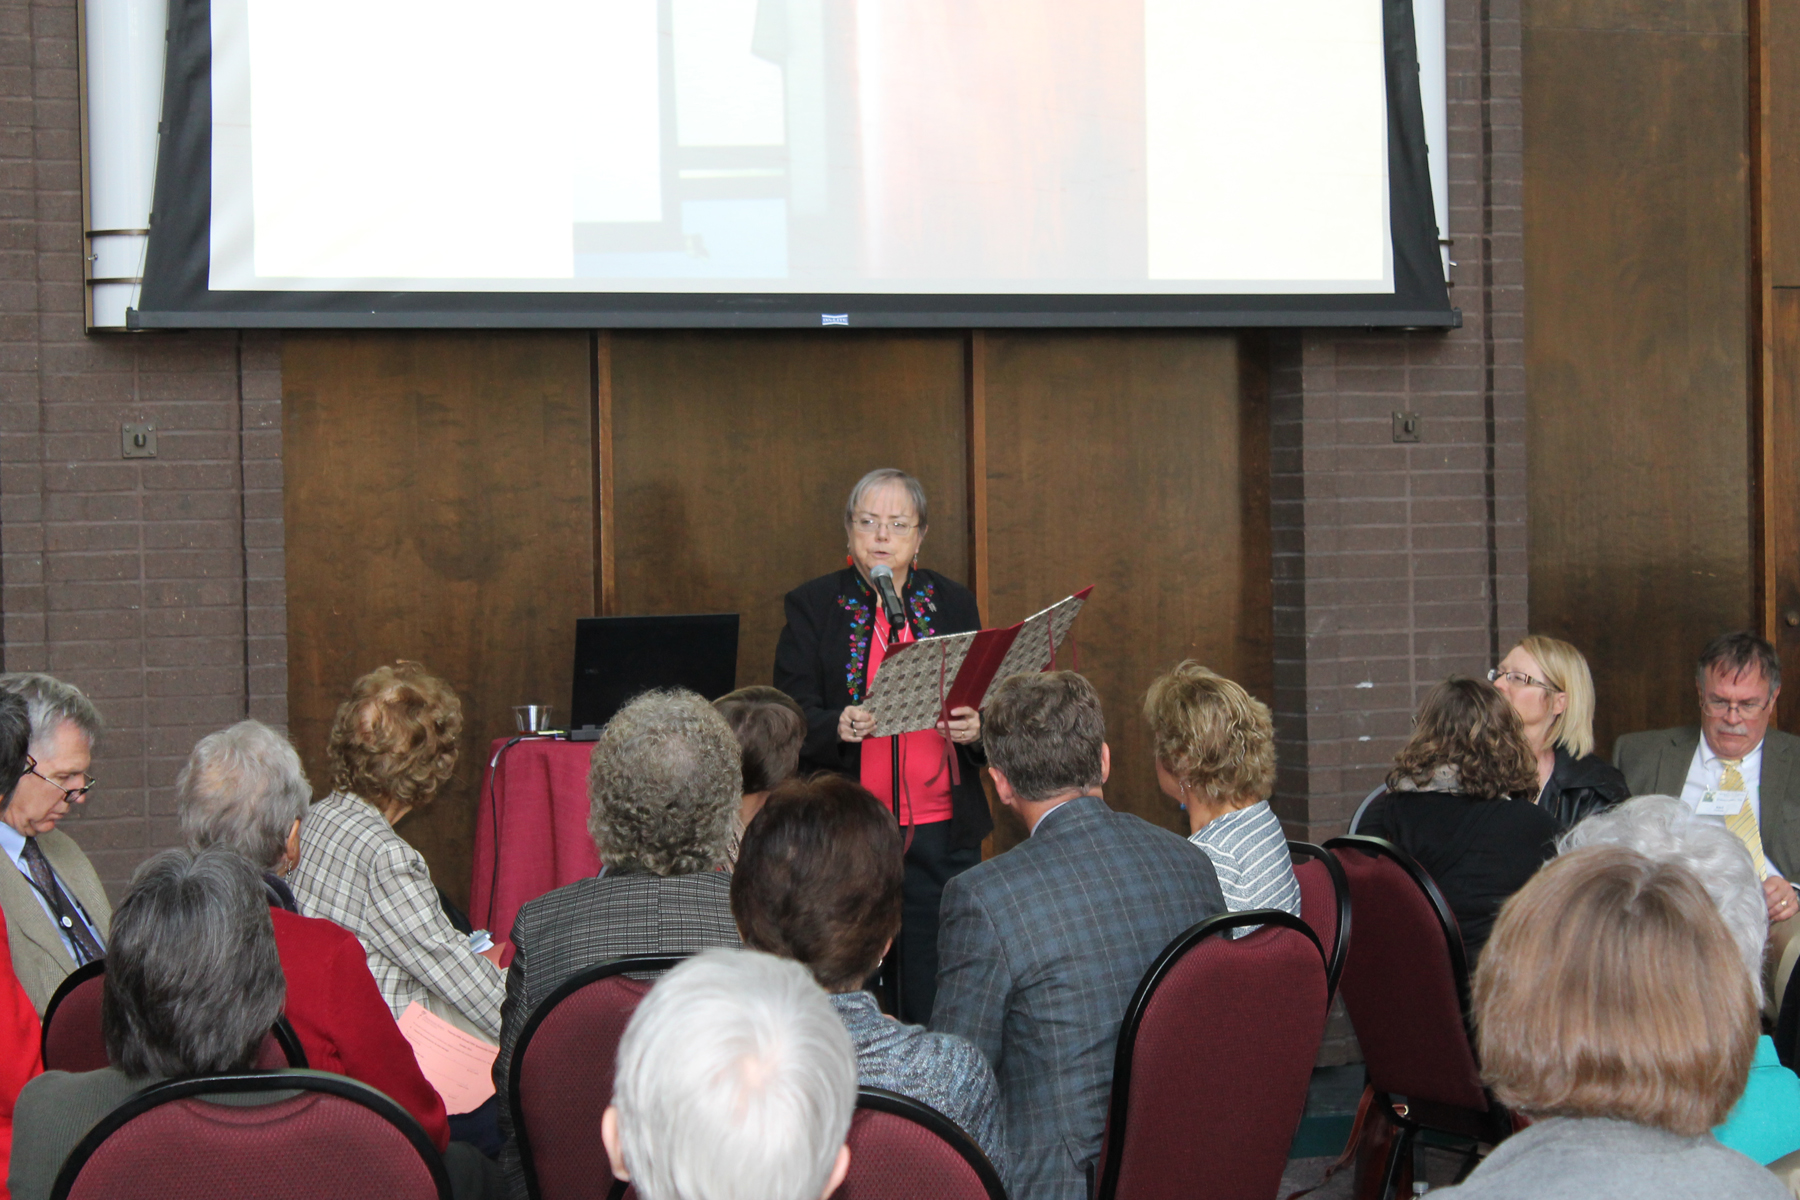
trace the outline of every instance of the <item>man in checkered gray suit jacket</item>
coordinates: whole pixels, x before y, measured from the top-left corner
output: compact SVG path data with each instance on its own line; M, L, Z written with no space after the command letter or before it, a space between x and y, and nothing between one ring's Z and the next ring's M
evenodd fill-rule
M527 1193L506 1103L514 1046L535 1009L572 975L622 956L690 954L706 948L741 944L729 906L729 875L720 869L730 844L742 786L741 748L731 728L701 697L686 691L649 692L622 708L607 725L594 749L590 771L591 830L605 868L599 878L580 880L527 903L519 911L511 935L514 948L502 1010L500 1049L493 1068L504 1144L500 1159L510 1197L525 1200ZM595 1170L606 1170L601 1154Z
M1013 1200L1086 1200L1102 1139L1118 1030L1131 997L1153 959L1184 930L1226 908L1208 856L1176 834L1110 809L1099 794L1110 764L1099 700L1091 684L1071 671L1011 677L983 709L983 738L997 795L1032 829L1027 842L950 880L945 889L940 926L939 991L930 1027L970 1039L989 1058L1000 1083Z

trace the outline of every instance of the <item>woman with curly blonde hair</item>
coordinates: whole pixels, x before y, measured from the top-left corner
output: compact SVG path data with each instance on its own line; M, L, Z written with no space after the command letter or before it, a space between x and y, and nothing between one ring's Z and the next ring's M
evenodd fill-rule
M1285 834L1269 803L1275 779L1274 737L1269 709L1235 683L1188 659L1154 681L1145 696L1144 715L1151 728L1157 777L1162 791L1187 813L1191 841L1212 860L1228 910L1278 909L1299 917L1302 896L1290 860Z
M1387 781L1388 792L1372 801L1358 826L1358 833L1387 839L1408 852L1432 876L1457 919L1472 973L1500 908L1554 853L1554 839L1561 830L1553 816L1534 802L1538 791L1536 762L1517 711L1491 683L1453 675L1430 690L1416 717L1413 735L1397 755Z
M404 661L362 675L336 713L327 744L333 792L310 808L301 823L299 863L287 878L304 915L332 920L350 930L361 941L378 987L397 1018L413 1002L488 1039L498 1039L505 980L498 967L476 952L443 912L423 857L391 828L408 813L431 802L453 773L462 725L461 704L453 690L418 664Z

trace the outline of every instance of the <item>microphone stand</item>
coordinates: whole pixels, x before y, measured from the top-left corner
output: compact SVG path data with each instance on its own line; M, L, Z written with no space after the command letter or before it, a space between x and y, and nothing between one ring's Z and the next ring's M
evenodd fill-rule
M901 948L905 934L903 930L890 954L887 976L890 1005L895 1017L903 1021L907 1018L903 1009L902 958ZM899 733L889 735L891 778L891 802L897 825L901 824L901 774L899 750ZM905 618L903 611L899 618L889 617L888 645L890 649L898 644Z

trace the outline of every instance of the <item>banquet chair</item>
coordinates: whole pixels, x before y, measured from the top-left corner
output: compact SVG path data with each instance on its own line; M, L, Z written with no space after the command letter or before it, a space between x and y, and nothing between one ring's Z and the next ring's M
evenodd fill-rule
M613 1185L610 1171L595 1169L594 1154L601 1117L612 1098L617 1047L635 1009L654 983L654 977L680 963L687 955L639 955L616 959L573 975L540 1003L523 1027L514 1050L507 1097L519 1157L530 1200L605 1200Z
M313 1072L209 1075L161 1084L136 1094L96 1125L68 1156L51 1191L51 1200L231 1200L248 1195L265 1200L352 1200L379 1195L384 1200L451 1200L448 1177L437 1151L413 1117L375 1089L341 1076ZM207 1097L298 1092L266 1103L216 1103Z
M1328 997L1335 997L1347 953L1351 922L1351 910L1347 880L1337 858L1321 847L1310 843L1289 840L1288 847L1291 857L1301 860L1294 864L1294 871L1301 890L1302 917L1318 939L1326 958Z
M931 1197L935 1200L1007 1200L999 1174L969 1135L943 1114L913 1098L879 1088L861 1087L847 1140L851 1153L849 1172L833 1200L911 1200L915 1197Z
M104 987L105 959L97 959L80 967L62 981L47 1004L42 1018L41 1045L44 1069L77 1072L96 1070L111 1065L104 1043L101 1020L101 1000ZM254 1066L259 1069L305 1068L309 1065L296 1033L285 1016L280 1015L260 1048Z
M1345 1004L1364 1056L1371 1097L1368 1121L1382 1120L1394 1134L1383 1168L1381 1197L1393 1193L1419 1131L1432 1131L1470 1143L1463 1173L1474 1166L1478 1143L1498 1143L1513 1132L1517 1120L1482 1084L1469 1024L1469 979L1465 953L1456 919L1430 875L1405 851L1381 838L1345 835L1325 843L1346 872L1357 927L1340 982Z
M1278 910L1252 910L1211 916L1177 937L1153 962L1131 1000L1119 1033L1106 1131L1098 1173L1097 1200L1172 1200L1205 1194L1210 1200L1267 1200L1278 1193L1290 1146L1300 1123L1329 1008L1326 960L1318 939L1304 921ZM1258 925L1256 932L1233 940L1227 932Z

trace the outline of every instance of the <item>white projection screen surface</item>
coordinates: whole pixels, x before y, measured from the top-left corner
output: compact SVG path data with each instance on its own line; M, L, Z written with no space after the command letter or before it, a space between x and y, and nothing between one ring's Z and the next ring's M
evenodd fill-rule
M458 0L174 0L162 154L141 324L738 324L1453 324L1437 261L1416 76L1406 0L1382 0L515 0L504 7Z

